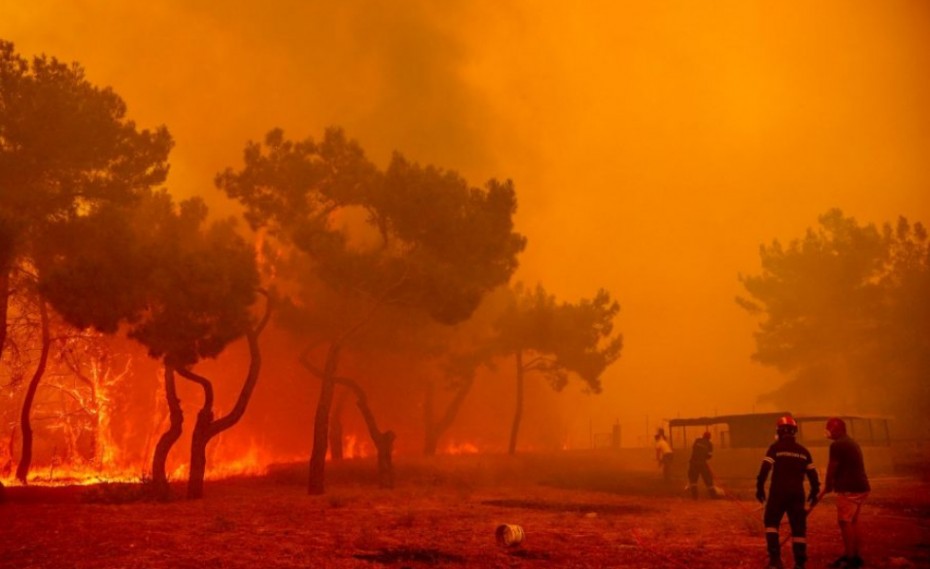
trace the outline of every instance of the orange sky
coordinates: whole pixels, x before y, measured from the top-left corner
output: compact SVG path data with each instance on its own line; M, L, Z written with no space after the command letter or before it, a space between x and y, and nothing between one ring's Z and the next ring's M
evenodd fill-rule
M930 4L920 0L871 2L611 2L348 0L229 2L154 0L144 3L0 0L0 37L14 42L21 55L44 53L81 63L94 83L112 86L128 103L130 115L142 126L167 125L176 140L168 186L177 196L206 195L214 210L227 207L211 184L214 173L238 162L244 143L279 125L292 137L317 136L329 125L341 125L380 163L396 148L412 159L458 170L476 185L490 177L513 178L520 202L517 227L530 241L517 278L542 285L564 300L575 300L606 287L623 304L618 326L627 341L620 361L607 372L603 396L580 399L575 431L604 430L615 419L644 432L646 419L750 411L758 395L777 386L783 378L751 362L753 321L732 300L740 291L737 274L758 272L758 245L797 237L831 206L864 222L890 222L900 215L930 224Z

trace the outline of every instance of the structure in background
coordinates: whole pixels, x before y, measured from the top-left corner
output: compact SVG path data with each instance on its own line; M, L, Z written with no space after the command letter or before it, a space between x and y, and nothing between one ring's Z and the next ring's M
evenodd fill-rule
M713 468L717 476L732 477L743 477L753 475L765 451L773 439L774 426L779 418L790 413L782 412L724 415L712 417L676 418L668 421L669 440L673 449L684 451L688 450L692 441L706 431L711 433L716 450ZM799 425L797 440L811 451L816 466L821 470L827 466L827 452L830 441L825 435L825 424L829 418L837 416L843 419L848 426L850 436L854 437L862 446L869 472L891 473L893 469L889 421L888 417L837 415L792 415Z

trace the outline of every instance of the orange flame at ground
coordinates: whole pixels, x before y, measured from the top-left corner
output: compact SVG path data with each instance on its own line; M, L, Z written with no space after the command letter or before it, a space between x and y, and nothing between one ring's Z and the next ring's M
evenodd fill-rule
M447 445L443 452L446 454L454 455L469 454L476 454L480 451L475 444L467 442L461 443L457 443L453 441Z
M344 437L343 454L343 458L347 459L360 458L364 458L371 455L371 450L369 446L364 440L360 440L359 437L353 434L349 434ZM331 459L331 453L326 456Z
M104 469L103 464L61 464L58 463L31 468L28 485L46 486L87 485L118 482L123 483L140 483L150 478L149 466L124 467L120 468L110 465ZM245 450L225 451L223 457L213 457L208 461L205 479L216 480L239 476L262 476L268 472L268 467L274 463L303 461L306 457L283 457L274 455L266 451L253 440ZM186 480L189 472L189 463L185 462L168 471L168 480L177 481ZM6 486L16 486L21 484L13 475L0 477L0 481ZM115 454L115 450L110 448L109 455Z

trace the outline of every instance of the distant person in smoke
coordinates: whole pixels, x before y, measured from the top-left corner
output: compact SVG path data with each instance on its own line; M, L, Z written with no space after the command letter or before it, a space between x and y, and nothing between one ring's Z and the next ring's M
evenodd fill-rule
M713 454L713 445L710 432L705 432L702 436L696 439L693 444L690 458L688 471L689 487L693 499L698 499L698 487L697 483L699 476L706 486L709 496L713 497L717 497L717 492L715 487L712 473L708 463Z
M663 479L668 483L671 479L671 466L673 458L673 451L665 435L664 429L657 429L655 437L656 445L655 443L656 460L663 473Z
M787 514L792 536L792 552L796 569L803 569L807 559L806 536L806 523L807 513L805 509L804 476L808 478L810 491L807 499L812 507L817 503L820 483L810 452L796 441L797 424L793 417L786 415L778 420L776 430L778 439L768 448L757 477L757 499L765 504L764 515L765 536L770 569L782 569L779 534L781 519ZM766 502L765 483L770 471L772 475L768 498Z
M830 418L826 424L827 435L832 441L829 450L829 461L827 469L825 486L821 497L832 491L836 492L837 517L844 546L844 555L829 565L830 567L849 568L862 567L864 563L860 555L861 530L858 522L861 506L870 493L870 485L865 471L863 455L860 446L847 434L845 422L839 418Z

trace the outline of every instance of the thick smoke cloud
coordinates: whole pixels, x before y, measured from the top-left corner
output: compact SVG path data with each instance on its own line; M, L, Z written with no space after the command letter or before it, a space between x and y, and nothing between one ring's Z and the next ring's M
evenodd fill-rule
M624 306L617 324L627 340L623 355L604 377L605 392L595 399L570 390L550 405L528 410L528 423L560 415L575 444L586 443L589 430L606 431L616 418L625 425L624 444L636 443L660 418L762 410L757 397L781 384L785 378L752 362L754 320L732 302L740 292L737 274L758 272L758 245L798 237L834 206L864 222L882 223L903 216L930 223L930 174L925 165L930 144L928 8L919 2L853 6L835 1L804 7L732 3L704 5L592 2L575 5L533 2L230 2L224 3L168 1L141 3L35 1L0 5L0 34L26 54L43 52L83 63L92 81L113 86L128 102L130 114L143 126L167 125L177 140L169 186L177 196L206 195L214 211L235 211L211 186L214 173L239 162L243 143L278 125L294 138L319 134L328 125L341 125L381 164L395 148L414 160L459 170L476 186L491 177L514 178L520 202L519 229L530 241L518 277L572 301L605 286ZM557 411L556 402L567 403L577 414Z

